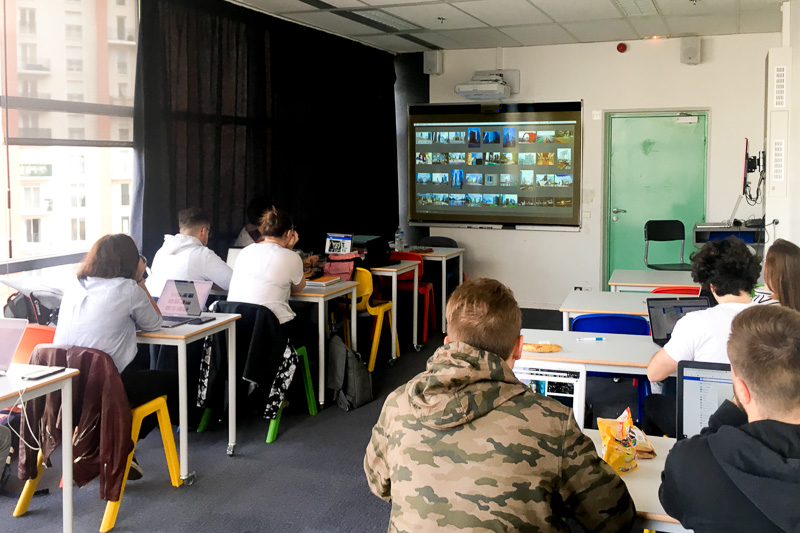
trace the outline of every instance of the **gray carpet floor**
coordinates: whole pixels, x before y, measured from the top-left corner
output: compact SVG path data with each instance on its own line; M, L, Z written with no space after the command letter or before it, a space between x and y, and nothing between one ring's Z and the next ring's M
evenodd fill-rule
M265 445L267 423L253 419L239 422L235 457L226 456L227 424L216 425L202 435L192 432L189 437L190 469L196 471L197 477L194 485L175 488L170 484L161 442L157 430L137 445L136 457L145 471L144 479L127 484L114 532L141 532L241 533L248 532L385 532L391 506L369 493L361 463L372 429L387 394L425 368L425 361L443 341L442 333L433 333L420 353L407 348L394 365L380 364L373 374L374 402L348 413L330 403L313 418L295 404L282 418L277 441ZM45 471L39 488L49 488L51 494L35 497L25 517L13 518L12 514L22 483L13 477L5 494L0 495L0 532L7 533L57 532L61 527L60 450L53 459L54 467ZM75 532L98 531L105 505L98 495L97 480L74 492ZM613 402L630 404L629 394L636 391L628 382L600 386L599 395L612 411L619 408ZM553 311L525 310L523 327L561 329L560 314Z

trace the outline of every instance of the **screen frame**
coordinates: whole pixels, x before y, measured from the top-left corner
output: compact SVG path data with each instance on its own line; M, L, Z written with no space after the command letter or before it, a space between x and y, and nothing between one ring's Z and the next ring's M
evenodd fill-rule
M581 228L583 104L582 100L565 102L484 104L478 103L422 104L408 105L408 219L411 224L438 226L442 225L515 228L519 227L545 226ZM498 213L422 213L417 211L416 196L416 133L415 122L462 122L466 125L496 122L513 122L515 117L524 113L537 113L536 120L575 120L572 167L572 214L568 217L551 217L540 215L526 215Z
M687 367L694 369L704 369L718 371L725 371L730 372L730 364L693 361L682 360L678 362L677 377L677 391L676 400L677 404L676 415L676 436L677 440L681 440L691 437L684 434L683 412L684 408L684 381L685 371Z

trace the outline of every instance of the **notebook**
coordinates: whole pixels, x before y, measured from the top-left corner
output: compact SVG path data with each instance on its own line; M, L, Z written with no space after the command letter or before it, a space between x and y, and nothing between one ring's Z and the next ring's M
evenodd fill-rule
M325 248L324 252L325 254L350 253L352 250L353 235L350 234L327 233Z
M662 347L669 341L676 323L681 318L690 312L706 309L709 307L709 301L707 297L701 296L685 296L670 298L648 298L647 303L652 339L658 345Z
M584 426L586 375L586 370L584 365L577 364L526 359L520 359L514 363L513 371L516 377L525 385L535 392L552 398L573 409L576 422L582 430Z
M691 361L680 361L678 365L677 400L677 439L684 439L699 434L703 428L707 427L709 419L724 401L733 399L733 393L730 364L706 363Z
M0 318L0 375L5 374L12 362L18 346L21 340L28 323L27 319L4 318Z
M197 281L167 280L157 303L163 318L162 328L169 328L195 321L199 319L199 323L210 321L212 317L200 318L213 284L209 281Z

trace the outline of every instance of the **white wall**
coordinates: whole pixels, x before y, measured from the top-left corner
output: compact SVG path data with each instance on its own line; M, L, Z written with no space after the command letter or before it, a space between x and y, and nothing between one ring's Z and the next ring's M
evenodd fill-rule
M513 100L528 102L584 100L583 165L583 225L580 232L527 231L432 228L430 234L451 236L466 248L465 271L469 277L487 276L496 278L511 286L522 307L556 308L574 285L601 291L604 210L603 201L604 129L602 120L592 120L592 111L710 110L707 220L727 219L735 202L740 184L743 136L751 140L751 155L762 149L764 129L765 59L769 47L780 46L780 33L706 37L702 38L702 62L698 65L686 65L679 62L680 39L629 41L627 53L617 53L616 43L599 43L513 48L498 51L491 49L446 51L444 59L445 73L431 77L430 98L432 103L464 101L453 93L454 85L469 79L476 69L513 68L521 70L521 91ZM751 208L745 205L736 213L739 218L761 213L761 207Z

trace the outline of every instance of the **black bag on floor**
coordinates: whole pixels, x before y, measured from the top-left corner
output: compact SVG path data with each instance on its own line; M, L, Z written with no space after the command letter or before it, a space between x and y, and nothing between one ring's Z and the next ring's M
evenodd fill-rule
M367 369L367 365L362 361L359 355L346 346L340 337L333 335L328 343L328 358L326 380L327 387L333 389L336 402L340 407L346 411L357 408L373 400L371 375Z

